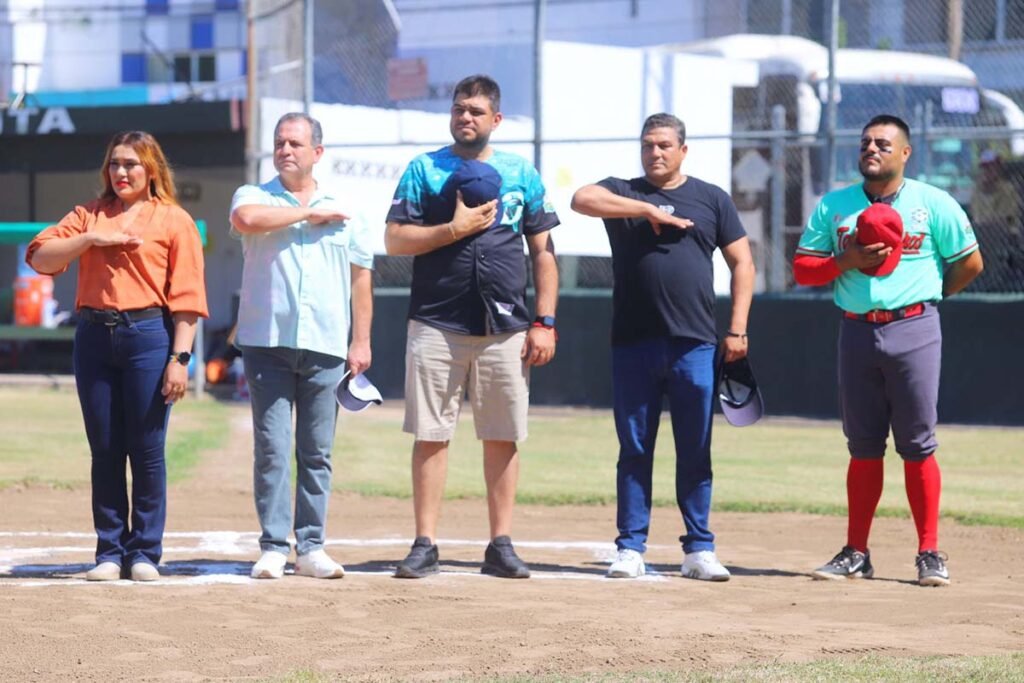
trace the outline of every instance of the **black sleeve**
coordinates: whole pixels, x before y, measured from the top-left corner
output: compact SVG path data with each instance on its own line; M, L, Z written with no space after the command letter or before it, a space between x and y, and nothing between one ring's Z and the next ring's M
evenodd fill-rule
M717 239L717 245L720 249L747 235L738 216L738 212L730 196L719 188L714 188L717 190L719 219Z
M606 189L616 195L628 198L634 198L628 181L614 177L609 177L602 180L595 184Z

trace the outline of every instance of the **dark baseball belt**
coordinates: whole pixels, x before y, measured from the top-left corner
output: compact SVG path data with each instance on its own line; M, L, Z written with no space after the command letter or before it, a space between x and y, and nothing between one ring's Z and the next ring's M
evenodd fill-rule
M121 324L128 325L132 322L162 317L165 309L158 307L122 311L107 309L98 309L83 307L78 310L79 317L87 322L112 326Z
M883 324L898 320L915 317L923 314L925 310L925 303L918 303L906 307L890 310L877 309L861 314L844 311L844 317L850 319L864 321L879 324Z

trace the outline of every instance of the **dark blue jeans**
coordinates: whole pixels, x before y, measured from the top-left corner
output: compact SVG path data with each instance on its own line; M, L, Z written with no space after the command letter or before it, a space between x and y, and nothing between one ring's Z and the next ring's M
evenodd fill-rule
M687 533L680 540L686 553L714 549L714 536L708 528L712 486L712 474L710 454L715 346L705 342L681 338L657 338L612 348L614 412L620 450L617 471L617 548L645 552L650 523L654 452L663 399L668 396L676 453L676 495Z
M73 354L76 382L92 459L91 473L93 518L97 536L96 563L109 562L130 566L141 561L156 565L160 562L166 514L166 490L165 439L169 410L161 393L163 377L171 348L172 324L169 317L158 318L113 326L82 321L77 327ZM130 523L125 460L131 463L132 480Z

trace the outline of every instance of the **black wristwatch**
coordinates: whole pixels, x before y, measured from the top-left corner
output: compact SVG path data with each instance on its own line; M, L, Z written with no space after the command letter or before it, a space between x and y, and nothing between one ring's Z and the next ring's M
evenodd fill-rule
M537 316L534 320L533 325L548 328L555 328L556 320L554 316Z
M191 353L186 351L182 352L172 352L169 356L168 362L176 362L181 365L186 366L189 364L191 357Z

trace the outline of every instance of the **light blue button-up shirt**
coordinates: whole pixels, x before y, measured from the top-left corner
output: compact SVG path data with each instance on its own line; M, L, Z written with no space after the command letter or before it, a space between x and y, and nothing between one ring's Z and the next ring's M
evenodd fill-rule
M347 358L351 321L351 265L373 269L372 241L367 222L359 215L342 222L314 226L304 221L268 233L240 234L232 226L231 235L242 240L244 260L236 342L241 346L282 347L315 351L342 358ZM280 207L300 207L300 201L275 178L265 184L241 186L234 194L231 209L252 204ZM348 207L341 207L335 198L318 187L308 206L351 211Z

